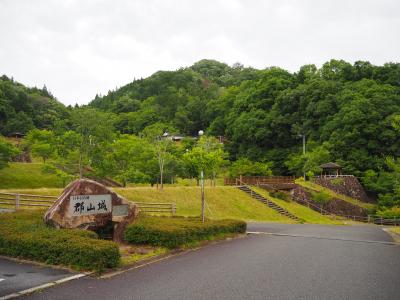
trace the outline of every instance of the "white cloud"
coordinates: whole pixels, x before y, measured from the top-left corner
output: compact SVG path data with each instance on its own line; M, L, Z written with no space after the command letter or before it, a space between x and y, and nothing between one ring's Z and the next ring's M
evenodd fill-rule
M397 36L400 25L398 14L400 3L394 0L355 0L351 1L343 0L285 0L281 1L267 0L206 0L200 1L178 0L121 0L109 1L71 0L67 1L47 0L26 1L0 0L0 73L4 73L25 84L39 86L46 85L64 104L86 103L92 99L96 93L104 94L109 90L127 83L136 78L148 76L161 69L174 69L189 65L203 58L214 58L231 64L238 61L246 65L263 68L273 65L296 71L302 64L313 63L319 65L332 58L341 58L352 62L356 60L368 60L376 64L399 60L400 40Z

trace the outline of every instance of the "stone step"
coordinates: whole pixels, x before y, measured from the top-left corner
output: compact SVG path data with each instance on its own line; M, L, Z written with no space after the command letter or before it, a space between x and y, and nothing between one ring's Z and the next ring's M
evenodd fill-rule
M250 187L246 186L240 186L237 188L246 193L257 200L265 204L269 207L273 209L282 215L283 215L291 219L298 221L300 221L297 217L278 205L272 201L267 199L261 195L251 189Z

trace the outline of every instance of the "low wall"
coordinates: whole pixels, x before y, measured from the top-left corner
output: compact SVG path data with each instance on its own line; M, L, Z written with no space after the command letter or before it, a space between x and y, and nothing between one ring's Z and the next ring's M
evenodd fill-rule
M370 202L368 203L375 202L368 197L363 187L355 176L326 177L322 176L313 178L313 182L324 187L329 189L339 194L345 195L359 200L365 202Z
M297 202L303 205L308 206L308 202L314 205L309 207L319 212L321 208L324 210L329 212L333 214L351 216L360 216L364 217L368 215L367 210L361 207L354 205L343 200L337 198L333 198L332 200L325 204L321 204L311 199L311 193L300 186L298 186L291 191L292 199Z

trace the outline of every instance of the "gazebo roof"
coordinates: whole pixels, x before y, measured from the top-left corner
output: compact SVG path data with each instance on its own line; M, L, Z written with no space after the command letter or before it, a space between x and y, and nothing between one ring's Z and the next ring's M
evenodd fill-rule
M327 163L326 163L319 166L320 168L325 169L341 169L342 167L338 164L331 162Z
M13 133L9 133L8 136L9 137L24 137L26 134L18 132L11 132Z

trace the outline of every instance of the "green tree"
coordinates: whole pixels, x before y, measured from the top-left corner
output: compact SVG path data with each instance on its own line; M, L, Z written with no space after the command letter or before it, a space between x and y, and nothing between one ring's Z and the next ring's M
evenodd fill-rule
M121 181L125 187L128 182L139 183L151 182L155 176L154 171L156 169L157 163L154 156L154 150L151 144L147 140L139 138L135 136L125 135L114 141L111 147L111 151L106 156L105 173L109 175L113 175L117 180Z
M205 176L211 178L213 185L215 185L216 178L222 166L228 162L224 159L227 155L223 150L223 145L216 139L212 137L206 136L202 136L198 141L196 145L191 150L186 152L183 156L183 161L187 174L192 177L199 179L201 171L203 171Z
M7 166L9 161L14 157L20 153L19 149L12 144L7 141L4 137L0 136L0 169L1 169Z
M46 160L50 158L54 155L56 139L53 132L48 130L33 129L28 133L26 137L25 142L30 148L33 154L42 158L43 162L46 163Z
M107 149L114 138L114 117L112 114L101 112L92 108L78 108L73 111L72 118L73 126L75 130L79 135L79 172L81 179L83 175L83 167L86 165L92 165L96 167L104 162L104 154L106 153Z
M155 123L155 124L148 126L144 129L142 133L145 138L152 144L154 148L154 152L157 159L159 169L160 189L163 190L164 176L164 168L168 160L171 156L169 152L174 145L172 141L167 135L175 130L172 126L161 123Z
M44 164L45 162L46 164L46 160L50 158L53 155L54 151L52 145L45 143L34 143L36 144L32 145L32 153L42 158Z
M322 171L320 165L331 161L331 157L329 149L329 145L330 144L326 143L320 146L316 146L311 143L309 143L310 148L305 155L301 154L291 154L285 164L291 172L297 176L301 176L304 172L309 176L314 176Z
M272 175L271 167L271 163L254 162L246 158L241 158L233 162L229 168L228 173L230 177L235 178L242 176L268 176Z

